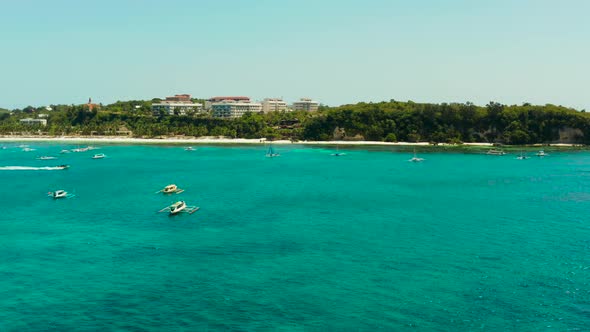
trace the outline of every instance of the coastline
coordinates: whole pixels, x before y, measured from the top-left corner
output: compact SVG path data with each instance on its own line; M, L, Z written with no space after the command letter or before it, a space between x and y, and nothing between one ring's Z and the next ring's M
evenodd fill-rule
M66 136L55 137L43 136L1 136L0 143L23 142L45 142L75 144L77 143L110 144L135 144L158 145L191 144L244 144L263 145L270 142L264 138L251 139L239 138L220 138L216 137L186 138L169 137L165 138L138 138L107 136L86 137ZM493 143L469 143L455 144L441 143L434 145L427 142L394 142L372 141L302 141L276 140L271 143L278 145L336 145L359 146L417 146L424 147L431 146L456 147L460 146L477 147L492 147ZM577 144L554 143L556 144L534 144L529 146L573 147L584 146Z

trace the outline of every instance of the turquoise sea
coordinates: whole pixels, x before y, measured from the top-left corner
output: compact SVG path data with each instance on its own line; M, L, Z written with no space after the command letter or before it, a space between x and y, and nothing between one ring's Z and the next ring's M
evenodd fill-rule
M266 159L264 146L197 146L195 151L185 151L182 146L100 146L100 150L59 155L59 150L77 147L70 145L28 143L37 151L23 152L15 143L0 151L0 166L27 166L72 165L68 171L0 169L1 198L0 203L0 331L409 331L590 331L590 152L551 152L550 157L515 160L516 155L490 156L479 154L420 152L424 163L408 163L411 152L349 148L346 156L334 157L330 147L277 146L280 157ZM180 198L201 208L197 213L170 217L157 211ZM170 197L154 193L171 182L187 191ZM63 189L76 194L72 199L54 200L46 192ZM40 161L35 157L54 154L58 160ZM107 159L91 160L93 153L106 153Z

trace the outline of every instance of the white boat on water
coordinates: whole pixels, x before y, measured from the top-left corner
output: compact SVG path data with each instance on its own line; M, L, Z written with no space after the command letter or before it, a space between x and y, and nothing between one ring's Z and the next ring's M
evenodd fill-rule
M195 151L196 149L192 147L187 147L183 149L186 151Z
M414 150L414 154L412 158L407 161L414 162L421 162L425 160L425 159L417 157L415 148Z
M184 192L184 190L177 187L177 185L173 184L169 184L171 185L168 185L161 190L155 193L173 194L171 193L174 193L179 194L183 192Z
M89 150L89 148L87 147L83 148L77 148L70 150L73 152L85 152Z
M60 154L66 154L72 152L70 150L64 149L60 151Z
M550 155L546 153L545 154L544 150L540 150L540 151L536 153L536 156L541 157L545 157Z
M270 145L269 143L266 155L266 157L277 157L281 155L275 151L271 143Z
M65 198L69 198L74 197L74 195L67 192L68 191L62 190L58 190L56 191L47 193L49 194L47 195L55 199Z
M507 154L502 150L498 149L491 149L485 153L488 155L497 155L499 156Z
M25 147L21 149L23 150L21 151L28 152L35 151L35 149L27 147Z
M92 156L92 159L102 159L106 157L106 155L101 153L99 154L94 154L96 155Z
M40 156L42 157L38 157L37 160L53 160L57 159L57 157L49 156Z
M177 201L171 205L164 208L157 212L169 212L169 215L175 215L181 213L186 213L191 214L199 210L199 207L193 206L189 206L183 201Z
M529 157L525 154L524 155L524 151L523 153L522 151L520 155L516 157L516 159L521 160L525 160L531 158Z

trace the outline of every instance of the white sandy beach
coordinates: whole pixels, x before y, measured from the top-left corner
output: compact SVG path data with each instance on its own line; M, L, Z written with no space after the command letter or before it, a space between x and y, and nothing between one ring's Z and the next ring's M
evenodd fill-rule
M95 137L55 137L39 136L25 137L5 136L0 138L0 142L51 142L73 144L81 143L90 144L165 144L257 144L265 144L270 142L264 138L254 139L205 137L199 138L148 138L110 137L105 136ZM425 142L393 142L371 141L302 141L276 140L271 143L279 145L289 145L293 144L302 145L344 145L367 146L428 146L432 144ZM462 145L471 146L492 146L492 143L465 143ZM449 144L438 144L444 146Z

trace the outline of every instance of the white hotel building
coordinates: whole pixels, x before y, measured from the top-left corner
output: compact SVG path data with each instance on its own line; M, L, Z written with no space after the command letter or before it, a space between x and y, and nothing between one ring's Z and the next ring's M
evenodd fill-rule
M319 102L313 100L308 98L301 98L300 100L293 103L293 110L296 111L301 111L314 112L318 110L319 106Z
M288 107L286 102L281 99L277 98L265 98L262 102L262 112L265 113L281 111L288 111Z
M252 113L260 113L262 110L262 104L258 103L252 103L248 101L225 100L220 102L212 103L211 106L212 117L227 118L238 118L249 112Z
M191 96L187 94L183 94L179 95L176 95L172 97L167 97L163 102L157 103L152 104L152 113L156 116L162 113L169 115L187 115L194 114L202 112L202 104L198 103L193 103L191 100Z

